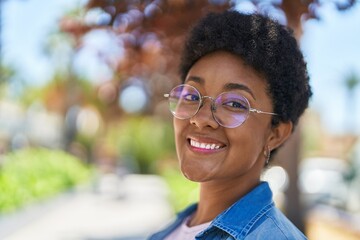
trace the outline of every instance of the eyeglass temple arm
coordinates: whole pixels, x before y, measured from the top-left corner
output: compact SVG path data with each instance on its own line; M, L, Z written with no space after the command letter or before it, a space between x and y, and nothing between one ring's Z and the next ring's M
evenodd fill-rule
M248 111L262 114L277 115L279 114L268 112L262 111L254 108L250 108L250 110Z

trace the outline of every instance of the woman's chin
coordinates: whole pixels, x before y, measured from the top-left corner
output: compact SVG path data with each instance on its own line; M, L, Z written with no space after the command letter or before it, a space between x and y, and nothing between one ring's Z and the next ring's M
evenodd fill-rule
M193 169L189 171L183 170L182 171L182 175L183 173L184 177L191 181L196 182L203 182L207 180L206 176L205 174L201 174L200 172L195 170L195 172Z

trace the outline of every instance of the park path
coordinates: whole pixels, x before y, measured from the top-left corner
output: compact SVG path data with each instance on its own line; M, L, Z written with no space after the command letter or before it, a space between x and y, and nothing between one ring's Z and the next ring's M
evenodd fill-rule
M47 203L42 206L38 206L22 216L8 217L11 218L0 223L0 239L11 240L131 240L143 240L151 233L163 226L170 221L173 216L173 212L167 198L168 190L166 183L160 177L152 175L137 175L129 174L121 178L114 174L107 174L100 177L93 187L82 189L58 198L51 203Z

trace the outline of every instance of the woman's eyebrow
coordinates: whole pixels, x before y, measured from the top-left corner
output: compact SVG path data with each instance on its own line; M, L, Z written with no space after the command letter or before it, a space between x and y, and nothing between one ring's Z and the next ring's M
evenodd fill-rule
M204 80L204 79L198 76L190 76L184 81L187 82L192 81L200 84L203 85L205 81Z
M233 83L227 83L226 85L225 83L224 89L225 91L238 90L242 90L247 92L251 95L254 100L256 100L256 98L254 94L253 93L250 88L243 84ZM190 81L195 82L201 85L204 85L205 81L204 79L198 76L189 76L185 81L185 82L189 82Z
M229 91L239 89L237 90L242 90L247 92L252 96L254 100L256 100L255 96L251 90L250 88L245 85L236 83L228 83L224 86L224 90Z

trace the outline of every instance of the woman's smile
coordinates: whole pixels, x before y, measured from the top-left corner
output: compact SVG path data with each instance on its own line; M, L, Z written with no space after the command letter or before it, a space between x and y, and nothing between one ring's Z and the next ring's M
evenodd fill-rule
M226 146L227 145L223 143L214 139L207 137L190 137L186 140L188 141L188 145L191 151L196 152L202 153L206 153L210 154L212 153L216 153L223 150Z

